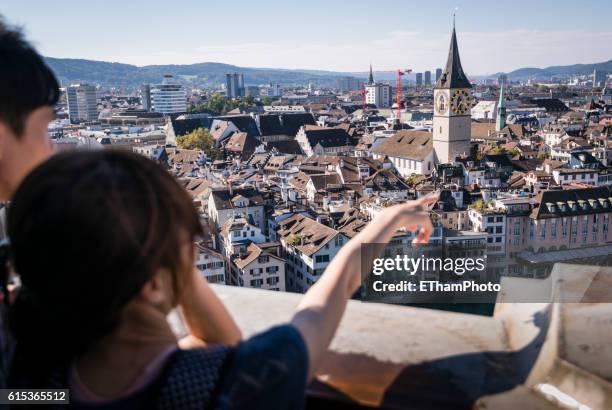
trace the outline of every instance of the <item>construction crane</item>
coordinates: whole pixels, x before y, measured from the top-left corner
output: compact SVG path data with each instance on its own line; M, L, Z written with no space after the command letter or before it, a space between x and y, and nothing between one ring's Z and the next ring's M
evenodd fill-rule
M395 73L396 75L396 119L400 124L401 120L401 89L402 87L401 82L402 76L411 73L413 69L399 69L395 70L375 71L373 73Z
M367 92L364 84L364 88L359 90L355 92L356 94L361 95L362 99L362 115L365 120L366 110L366 96Z

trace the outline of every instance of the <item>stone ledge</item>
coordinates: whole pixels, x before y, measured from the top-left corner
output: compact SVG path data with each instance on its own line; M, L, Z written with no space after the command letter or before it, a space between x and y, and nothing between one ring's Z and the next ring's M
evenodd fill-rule
M520 401L522 410L560 408L554 397L544 394L548 385L558 389L595 409L611 399L609 379L599 376L609 376L610 353L608 328L602 329L602 321L611 325L612 304L498 303L493 317L488 317L428 309L349 301L346 313L332 342L327 357L308 391L310 408L357 408L362 406L395 409L410 407L429 409L456 408L513 408ZM212 286L229 309L246 337L290 320L302 295L217 285ZM591 339L584 326L588 323L599 323L599 328ZM579 381L580 390L571 385L571 380ZM180 334L181 322L173 324Z

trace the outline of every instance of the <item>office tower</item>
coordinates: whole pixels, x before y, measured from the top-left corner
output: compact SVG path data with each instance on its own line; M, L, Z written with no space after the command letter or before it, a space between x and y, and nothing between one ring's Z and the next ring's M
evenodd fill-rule
M417 87L422 86L423 82L423 73L416 73L416 83Z
M595 69L593 73L593 87L597 87L604 86L606 81L607 73L604 71Z
M244 78L243 74L234 73L232 74L226 74L226 94L228 99L234 99L245 95L244 84Z
M66 88L66 96L68 105L69 117L71 123L94 121L98 120L97 103L97 95L95 86L86 84L75 84Z
M159 112L165 114L184 112L187 110L187 101L186 92L183 86L174 82L172 75L165 75L162 84L153 85L151 88L151 107L152 111Z
M431 71L425 71L424 74L424 81L425 85L431 85Z
M141 104L143 108L143 110L148 111L152 110L151 109L151 91L150 84L143 84L141 87L140 94Z
M363 88L363 82L354 77L346 76L348 77L342 77L338 79L338 88L340 92L344 92L355 91Z
M437 68L435 72L435 81L437 82L439 79L442 73L442 69L441 68Z

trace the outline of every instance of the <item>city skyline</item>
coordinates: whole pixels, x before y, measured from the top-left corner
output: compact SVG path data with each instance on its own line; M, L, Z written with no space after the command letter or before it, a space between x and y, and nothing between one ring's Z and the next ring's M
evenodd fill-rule
M269 1L257 5L242 1L235 2L232 10L191 0L169 14L162 11L167 8L157 1L147 2L147 7L110 1L83 9L73 0L64 2L63 8L50 8L36 1L5 5L2 12L8 23L22 25L27 36L45 56L63 58L78 58L126 63L140 66L156 64L187 64L205 62L217 62L241 66L359 72L371 61L377 70L390 70L402 67L419 71L432 70L443 64L452 28L452 13L457 9L457 31L464 69L471 76L511 71L518 68L602 62L612 58L612 31L606 31L605 16L612 12L612 4L594 1L580 3L543 1L536 4L522 1L514 2L512 12L485 2L440 1L430 6L415 2L393 2L371 14L372 5L362 1L325 3L316 0L303 9L286 7L281 2ZM66 42L67 26L74 35ZM589 25L577 25L575 21L588 21ZM604 45L599 47L583 47L595 43ZM593 7L601 11L593 14Z

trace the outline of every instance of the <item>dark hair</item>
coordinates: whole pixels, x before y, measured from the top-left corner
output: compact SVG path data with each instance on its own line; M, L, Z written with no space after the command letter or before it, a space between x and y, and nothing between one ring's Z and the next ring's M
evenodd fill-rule
M187 241L193 242L203 230L192 199L168 172L152 161L134 153L109 150L90 152L69 152L56 155L28 175L15 194L8 216L8 232L11 239L11 261L23 285L16 302L11 308L10 325L18 344L11 372L11 384L17 387L41 387L51 371L67 363L113 329L123 308L161 267L173 272L175 303L180 297L190 266L186 266L182 250Z
M7 26L0 14L0 120L9 126L18 137L22 135L27 117L34 110L43 106L53 106L57 103L60 93L58 83L54 75L42 58L29 43L24 40L20 30Z

